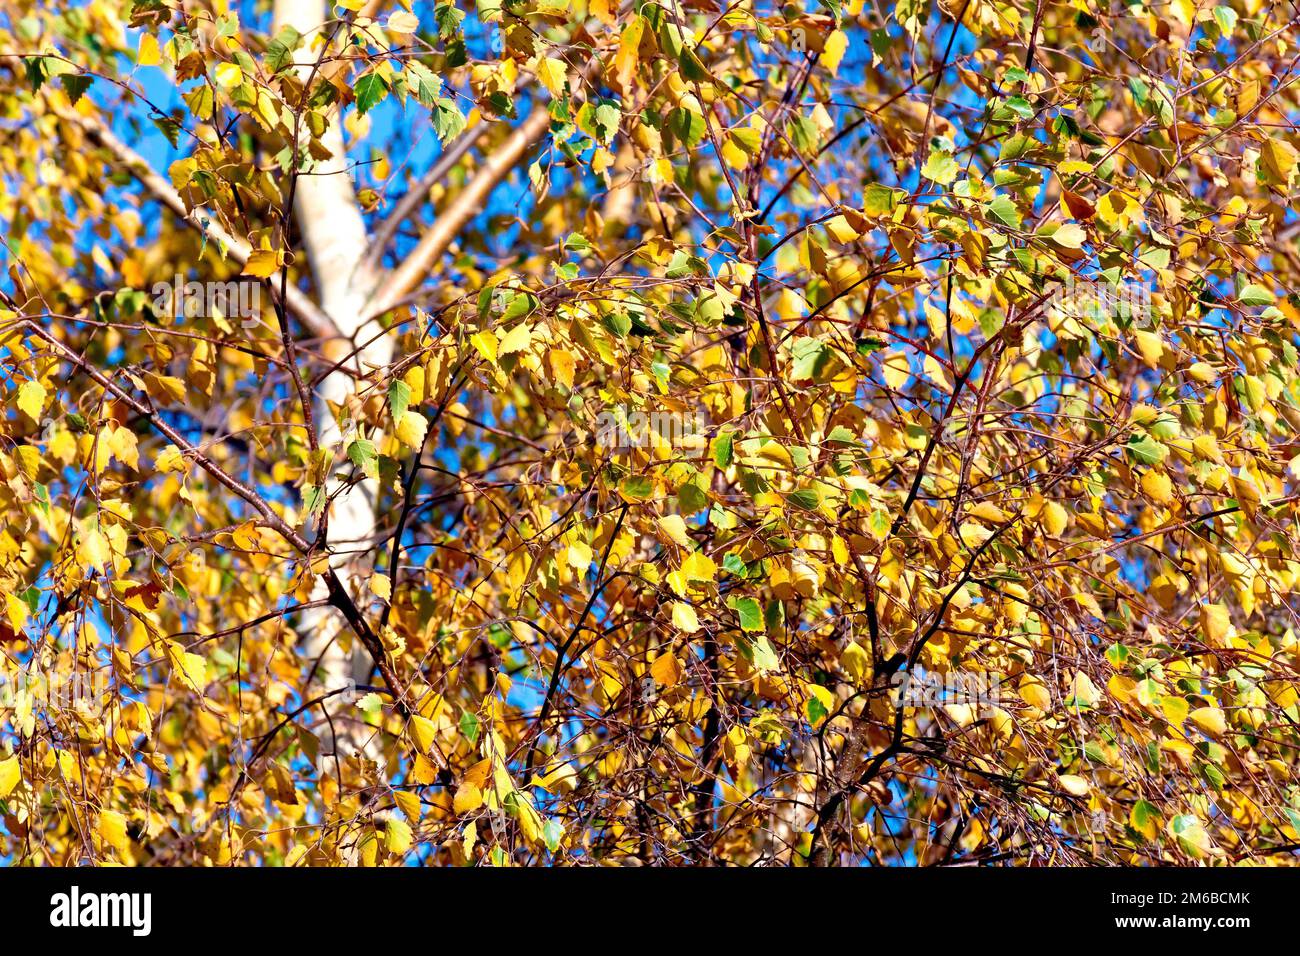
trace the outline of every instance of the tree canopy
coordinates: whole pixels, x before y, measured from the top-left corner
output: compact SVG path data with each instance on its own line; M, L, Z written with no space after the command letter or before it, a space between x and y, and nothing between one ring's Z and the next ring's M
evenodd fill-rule
M790 0L443 0L91 0L79 4L0 0L0 215L7 245L0 289L0 863L512 865L1288 864L1300 847L1297 581L1300 577L1299 185L1300 14L1292 4L1250 0L1099 3L1094 0Z

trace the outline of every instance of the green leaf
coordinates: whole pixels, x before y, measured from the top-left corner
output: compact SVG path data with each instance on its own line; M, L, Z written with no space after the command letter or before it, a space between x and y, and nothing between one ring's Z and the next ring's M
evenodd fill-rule
M716 466L724 469L730 466L734 457L734 433L728 432L718 435L713 444L713 458Z
M873 182L864 189L863 202L864 212L870 216L883 216L892 213L899 203L899 191L887 186Z
M829 349L822 341L808 337L798 337L791 345L792 363L790 375L792 381L815 379L826 369L832 354Z
M1216 7L1213 12L1215 21L1224 37L1231 35L1236 25L1238 17L1237 12L1231 7L1221 5Z
M465 120L452 99L441 97L436 100L431 116L435 133L443 144L459 135L465 127Z
M364 115L377 104L387 97L389 90L387 80L377 72L371 72L360 78L354 88L357 109L359 115Z
M743 654L753 665L757 669L764 672L779 669L780 661L765 634L760 634L752 638L742 638L740 645Z
M1166 454L1165 447L1148 436L1133 434L1125 445L1125 451L1134 462L1149 466L1153 466L1162 462Z
M648 476L630 476L622 481L620 485L620 493L626 498L632 500L644 500L650 497L653 492L653 481Z
M58 78L71 103L75 105L90 86L94 78L88 74L63 74Z
M542 831L543 840L548 849L553 853L557 851L564 834L564 826L554 819L548 819L544 825Z
M947 151L933 151L920 171L922 176L942 185L948 185L953 182L959 171L959 167L952 153Z
M705 121L702 115L684 107L677 107L668 114L668 128L681 143L688 148L693 148L704 138L706 131Z
M471 744L476 743L479 732L479 721L476 715L467 710L463 712L459 720L459 728L461 732Z
M741 629L748 632L761 632L764 628L763 612L759 603L755 598L744 597L735 600L733 607L739 617Z
M1145 828L1149 822L1159 822L1160 816L1156 806L1143 799L1138 799L1134 805L1131 814L1134 823L1140 828Z
M302 492L303 506L308 515L314 514L322 510L324 506L326 498L325 493L323 488L315 485L305 485Z
M351 442L347 448L347 456L362 473L371 478L378 478L378 470L377 465L378 457L376 447L370 440L358 439Z
M161 116L151 116L150 118L155 126L167 140L173 148L177 148L179 140L179 135L181 127L177 121L169 117Z
M821 501L819 493L813 489L803 489L792 492L787 499L792 505L806 511L815 511L820 507Z
M988 206L989 213L998 221L1011 228L1018 228L1021 223L1021 216L1014 202L1008 196L998 196Z
M408 409L412 390L407 383L399 379L395 379L389 383L387 398L394 423L400 420Z
M435 8L434 17L440 39L445 40L455 36L460 32L460 25L466 15L453 4L440 4ZM484 6L480 3L480 12ZM499 10L499 3L496 8Z
M434 108L442 88L442 79L418 60L412 59L406 63L403 71L407 76L411 91L418 101L427 108Z
M278 74L293 63L293 56L301 37L298 31L291 26L285 26L276 35L268 45L265 57L265 65L272 74Z
M1269 290L1257 284L1248 284L1238 294L1238 301L1247 306L1261 306L1273 304L1275 300L1273 293Z
M817 696L810 696L806 706L806 712L811 724L815 725L830 714Z

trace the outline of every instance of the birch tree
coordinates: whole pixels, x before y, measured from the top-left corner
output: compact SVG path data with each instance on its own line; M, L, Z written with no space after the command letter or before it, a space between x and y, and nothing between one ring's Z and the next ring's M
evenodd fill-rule
M547 0L419 5L383 0L0 2L0 169L7 255L0 290L0 595L0 858L34 864L696 865L1261 864L1293 862L1300 839L1295 585L1300 421L1295 10L1261 0L1152 6L993 0L901 4Z

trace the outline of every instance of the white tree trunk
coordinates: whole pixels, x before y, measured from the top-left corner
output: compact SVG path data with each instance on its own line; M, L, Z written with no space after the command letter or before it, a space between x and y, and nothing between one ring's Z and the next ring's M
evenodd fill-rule
M376 321L364 322L364 306L374 286L374 276L361 265L369 241L355 194L338 111L333 110L321 142L333 155L296 179L293 210L322 307L346 341L327 344L326 355L336 362L361 345L347 366L356 373L390 363L393 345ZM330 559L345 584L355 594L374 562L377 482L369 481L346 488L332 480L325 488L329 497L328 544L337 553ZM320 687L334 691L352 680L361 683L368 677L371 663L368 653L358 643L350 654L341 647L343 619L333 608L321 607L303 612L301 628L305 653L312 660L321 659L316 674ZM342 406L343 419L353 418L357 409L348 409L355 390L355 379L342 369L326 376L313 399L320 446L339 452L352 435L345 434L329 405ZM290 25L309 40L296 56L300 64L314 62L320 53L321 27L330 15L325 0L275 0L273 30ZM335 721L334 751L342 758L358 751L373 756L346 700L332 698L327 706ZM305 82L312 73L311 65L299 65L299 75ZM313 599L325 597L324 583L319 581Z

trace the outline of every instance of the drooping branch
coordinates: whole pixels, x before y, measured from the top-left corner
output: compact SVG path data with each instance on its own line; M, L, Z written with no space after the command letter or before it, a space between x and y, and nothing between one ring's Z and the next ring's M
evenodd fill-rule
M95 116L55 105L55 114L79 127L92 141L108 150L122 167L134 177L154 198L165 206L189 227L222 249L236 262L243 266L248 260L252 250L247 240L231 233L200 207L189 209L184 200L168 181L155 171L143 157L123 141L101 120ZM340 334L330 316L295 286L287 285L285 292L285 306L316 337L328 340Z
M274 531L309 561L315 549L306 538L273 509L265 497L229 473L177 430L159 417L153 408L116 383L33 320L27 319L26 327L59 355L80 369L97 384L123 402L153 428L174 444L188 458L193 461L221 485L255 509L265 525ZM322 575L329 605L339 611L370 654L401 713L407 710L407 695L378 637L362 615L333 568L327 567Z

